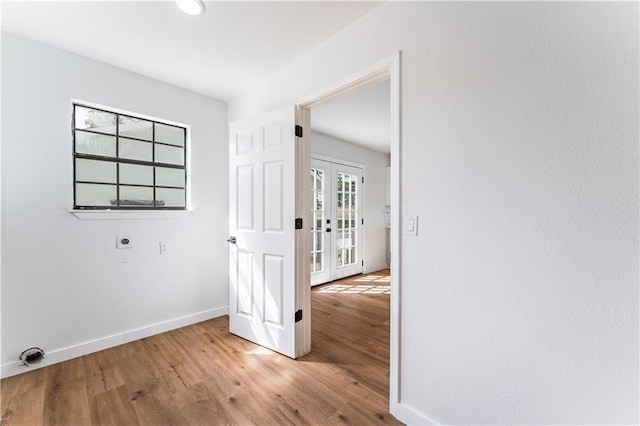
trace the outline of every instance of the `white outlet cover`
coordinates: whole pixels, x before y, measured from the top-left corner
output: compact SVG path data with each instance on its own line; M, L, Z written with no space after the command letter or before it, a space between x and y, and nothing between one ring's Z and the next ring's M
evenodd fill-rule
M121 235L118 235L116 241L116 248L121 249L125 249L132 248L134 244L133 245L133 240L131 235L129 234L125 234Z

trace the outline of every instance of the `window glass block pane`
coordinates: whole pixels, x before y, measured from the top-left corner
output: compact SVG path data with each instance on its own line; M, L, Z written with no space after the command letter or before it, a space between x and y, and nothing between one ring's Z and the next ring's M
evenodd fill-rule
M116 134L116 114L79 106L75 106L75 129L88 129L94 131L111 134Z
M76 181L98 182L107 183L116 183L116 163L105 161L81 159L75 159L75 169Z
M156 205L160 207L185 207L185 189L178 189L156 188Z
M75 148L77 153L106 156L111 157L116 157L116 138L113 136L94 134L77 130L75 133Z
M152 161L153 157L152 148L152 143L137 141L128 139L120 138L119 143L119 156L122 158L145 161Z
M186 132L184 128L158 123L155 123L155 141L160 142L166 143L183 147L185 144L185 136Z
M153 122L127 116L120 116L119 121L119 136L123 136L151 141L153 137Z
M149 166L120 163L119 168L119 176L121 184L126 184L153 185L153 167Z
M106 185L88 184L76 183L76 206L107 207L114 206L116 203L116 185Z
M120 188L120 206L128 206L132 207L136 206L143 207L153 207L153 188L125 186L121 185Z
M161 163L181 165L184 165L184 152L183 148L155 144L155 161Z
M175 187L184 188L185 186L185 171L182 169L175 169L159 167L155 167L156 179L156 186L171 186Z

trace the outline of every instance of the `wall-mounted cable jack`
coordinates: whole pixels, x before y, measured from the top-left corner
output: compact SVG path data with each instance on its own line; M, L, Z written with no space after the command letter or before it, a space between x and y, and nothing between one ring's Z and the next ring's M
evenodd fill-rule
M44 358L45 353L43 349L36 347L31 348L27 349L21 353L19 359L25 366L29 366L40 363Z

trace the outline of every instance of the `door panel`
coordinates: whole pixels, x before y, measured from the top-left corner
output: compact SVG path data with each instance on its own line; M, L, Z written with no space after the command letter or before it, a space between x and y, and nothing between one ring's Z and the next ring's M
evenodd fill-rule
M284 161L264 163L264 175L263 179L264 187L264 218L265 232L284 232L284 209L284 198L283 190L285 185L284 178Z
M296 266L295 205L296 164L295 109L290 107L250 120L230 124L229 154L230 158L230 235L235 237L235 244L230 244L229 328L232 333L291 357L295 358L295 270Z

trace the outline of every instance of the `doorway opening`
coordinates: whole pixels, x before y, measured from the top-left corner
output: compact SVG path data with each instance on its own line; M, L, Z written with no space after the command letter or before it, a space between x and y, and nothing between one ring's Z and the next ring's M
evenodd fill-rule
M371 248L367 244L366 232L369 218L368 214L360 212L363 217L358 217L357 209L349 209L349 214L364 220L364 227L361 231L363 242L355 246L360 248L362 270L365 274L349 278L351 291L365 293L376 287L372 282L381 279L386 281L382 291L390 295L389 312L390 321L389 360L389 409L393 413L399 401L399 336L400 326L399 321L400 263L400 225L401 221L400 170L400 54L398 53L365 70L351 76L298 102L298 123L312 132L305 131L304 139L309 138L306 151L299 154L298 164L310 172L312 158L323 160L330 159L345 163L344 158L337 158L339 151L319 153L314 149L312 115L322 106L381 83L389 86L388 103L388 167L376 171L363 167L364 186L370 184L369 176L382 176L384 181L388 178L388 184L373 186L374 190L386 196L387 200L379 212L385 235L383 239L383 263L378 264L380 273L372 277L365 275L376 271L373 262L367 263L367 252ZM318 272L317 255L326 245L318 242L328 237L318 235L327 232L327 219L331 220L330 226L336 224L335 220L348 219L351 226L351 216L317 217L309 208L318 188L313 175L311 180L305 180L306 193L312 196L303 200L307 219L313 222L312 227L316 235L309 233L309 240L298 247L297 256L300 271L306 272L306 277L311 277L311 271ZM326 288L325 292L338 291L348 292L347 286L343 282L341 287L331 288L331 284L314 289L315 292ZM302 308L311 312L311 293L308 286L306 295L302 299ZM339 245L336 236L330 244L332 250L345 249L345 240ZM306 330L301 329L299 336L309 336L309 349L310 345L311 325L308 321ZM358 240L357 229L356 234L350 237L349 248L355 247L353 241ZM364 196L361 206L368 206ZM352 280L360 278L365 281L359 283ZM305 290L299 288L298 294L304 294ZM341 230L347 231L343 221ZM311 252L312 243L317 244ZM348 232L354 231L350 225ZM299 341L307 343L305 339Z

